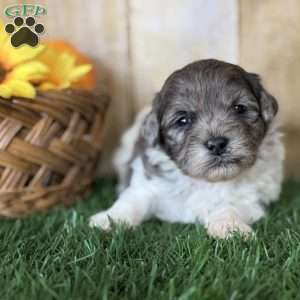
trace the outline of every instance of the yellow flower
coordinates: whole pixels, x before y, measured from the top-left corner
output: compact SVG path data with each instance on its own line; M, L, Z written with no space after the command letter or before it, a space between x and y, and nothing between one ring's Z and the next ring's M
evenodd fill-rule
M0 19L0 96L4 98L9 98L13 96L18 96L28 98L34 98L36 94L35 88L32 83L43 79L45 75L48 71L48 67L42 63L36 60L36 57L44 50L45 46L41 45L33 48L26 45L24 45L18 48L14 48L11 44L9 35L5 32L4 25Z
M84 63L80 64L82 62L86 62L80 59L80 53L74 47L67 43L63 41L54 41L46 43L46 50L40 55L38 59L43 63L47 65L49 69L46 79L42 81L39 87L41 90L57 89L69 88L71 85L75 87L77 82L79 87L80 80L87 79L85 78L92 70L92 65L88 63ZM82 85L83 89L85 87Z

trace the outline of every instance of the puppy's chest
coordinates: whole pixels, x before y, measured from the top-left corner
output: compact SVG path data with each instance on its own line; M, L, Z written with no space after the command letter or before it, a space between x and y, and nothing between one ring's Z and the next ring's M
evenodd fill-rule
M158 169L159 171L152 174L139 157L133 164L134 174L134 180L137 186L148 186L156 195L154 202L153 200L154 215L159 218L171 222L180 222L189 223L197 221L204 222L210 213L226 204L239 202L244 196L245 192L240 185L232 181L213 183L208 182L204 180L197 180L183 174L173 161L162 152L155 149L151 149L146 152L148 161L151 166L150 170Z
M182 174L178 174L171 179L169 178L166 179L162 178L157 179L157 182L152 182L158 187L160 187L158 200L156 204L156 216L161 219L172 222L183 222L188 223L197 221L203 222L206 218L214 209L227 203L230 201L232 192L228 186L221 184L214 184L203 181L195 180Z

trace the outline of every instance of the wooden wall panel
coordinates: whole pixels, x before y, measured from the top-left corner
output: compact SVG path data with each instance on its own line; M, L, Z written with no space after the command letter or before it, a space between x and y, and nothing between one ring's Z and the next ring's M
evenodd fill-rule
M217 58L236 63L238 62L238 5L236 0L209 0L192 0L180 1L168 0L164 1L156 0L148 1L130 0L130 38L133 93L136 110L152 100L154 93L159 90L167 76L175 70L195 60L206 58Z

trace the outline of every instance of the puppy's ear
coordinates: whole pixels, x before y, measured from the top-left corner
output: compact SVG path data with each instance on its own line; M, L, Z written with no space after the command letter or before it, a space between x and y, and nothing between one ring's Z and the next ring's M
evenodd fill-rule
M157 113L157 107L159 99L159 95L158 95L153 99L152 109L148 115L146 116L144 121L141 127L141 129L140 133L147 146L151 147L157 145L159 141L159 125Z
M259 101L261 110L262 116L264 120L267 124L271 123L271 122L277 113L278 111L278 103L276 99L263 88L259 75L252 73L247 73L247 77L248 81L250 84L253 92L255 96L258 100Z

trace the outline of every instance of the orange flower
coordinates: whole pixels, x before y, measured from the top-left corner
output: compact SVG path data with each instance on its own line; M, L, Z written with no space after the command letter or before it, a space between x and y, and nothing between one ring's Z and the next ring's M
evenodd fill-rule
M52 40L44 43L46 47L46 49L38 58L41 62L48 66L49 70L47 78L41 83L39 87L44 90L65 88L71 86L83 88L92 90L95 86L95 72L89 59L69 43L62 40Z
M50 47L54 48L62 52L66 52L75 56L77 64L91 64L92 66L92 61L85 55L83 54L76 48L70 43L67 42L63 40L53 40L51 41L46 41L48 42L46 44ZM92 89L95 88L96 82L96 73L94 68L92 68L90 72L89 72L76 83L74 84L77 86L88 89Z

